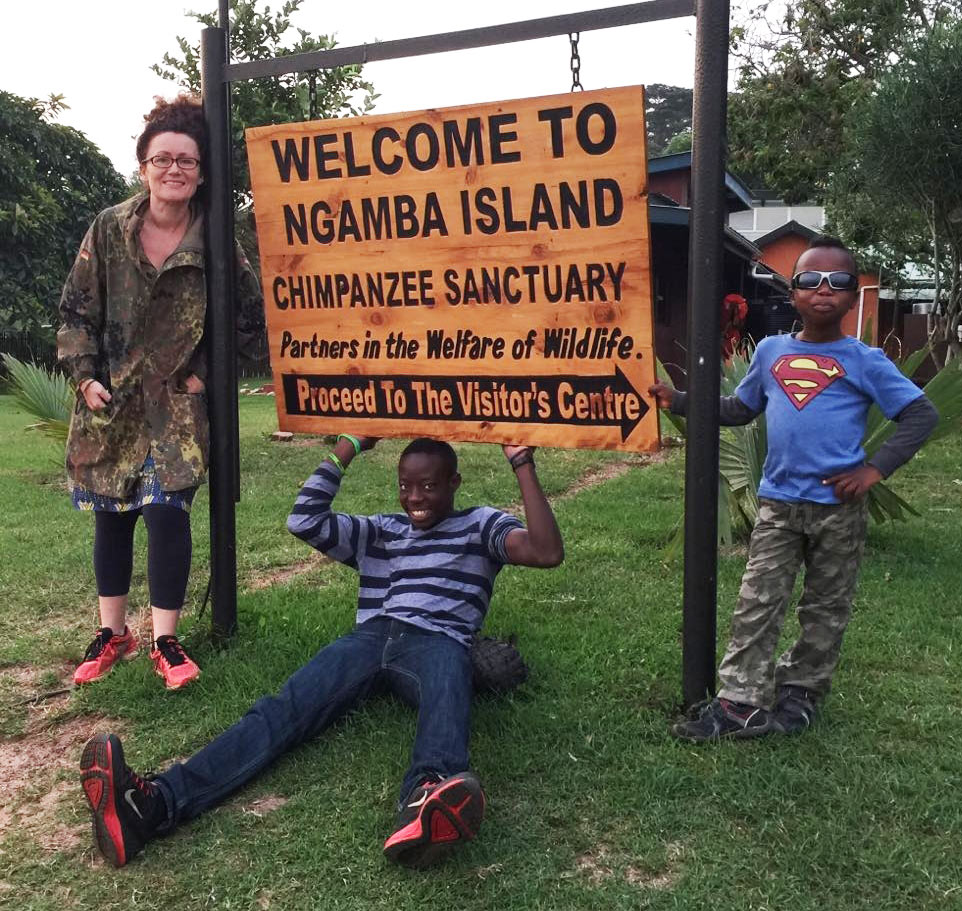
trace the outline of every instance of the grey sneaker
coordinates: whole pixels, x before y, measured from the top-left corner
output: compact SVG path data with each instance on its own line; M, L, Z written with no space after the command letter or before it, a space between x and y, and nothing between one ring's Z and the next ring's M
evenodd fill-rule
M696 718L675 724L670 731L677 738L694 742L702 742L726 738L745 739L765 735L772 730L771 714L765 709L724 699L715 698L702 707Z
M775 711L773 717L773 726L776 731L786 734L795 734L803 732L811 725L816 713L817 696L813 691L801 686L789 684L779 687Z

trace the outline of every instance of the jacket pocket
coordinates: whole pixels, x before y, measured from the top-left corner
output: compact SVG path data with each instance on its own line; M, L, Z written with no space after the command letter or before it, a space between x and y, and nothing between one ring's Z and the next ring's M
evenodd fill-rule
M209 453L209 429L206 394L202 393L193 394L170 389L171 413L170 429L176 437L182 459L188 463L195 474L202 474L208 465Z

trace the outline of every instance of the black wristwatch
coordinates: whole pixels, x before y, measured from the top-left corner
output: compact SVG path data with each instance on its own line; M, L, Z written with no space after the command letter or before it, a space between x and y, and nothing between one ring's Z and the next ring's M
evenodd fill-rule
M509 461L512 468L516 471L522 466L526 464L530 464L534 465L534 457L531 448L527 448L520 453L515 454Z

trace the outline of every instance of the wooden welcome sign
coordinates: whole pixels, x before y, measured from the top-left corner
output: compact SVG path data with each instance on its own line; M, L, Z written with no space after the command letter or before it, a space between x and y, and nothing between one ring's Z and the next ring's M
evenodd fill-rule
M634 87L410 113L249 128L247 139L280 428L298 432L354 432L375 436L413 436L568 447L644 450L658 446L657 417L642 395L654 378L643 88Z

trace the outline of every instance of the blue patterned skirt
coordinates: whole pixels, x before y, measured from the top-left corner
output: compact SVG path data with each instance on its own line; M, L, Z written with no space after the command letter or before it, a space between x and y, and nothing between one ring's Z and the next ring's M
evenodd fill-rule
M71 484L71 497L74 508L84 511L123 512L138 510L144 506L153 504L177 507L189 513L197 488L193 487L175 491L163 491L156 476L155 463L149 452L140 472L137 484L132 494L125 498L117 498L92 492L77 483Z

